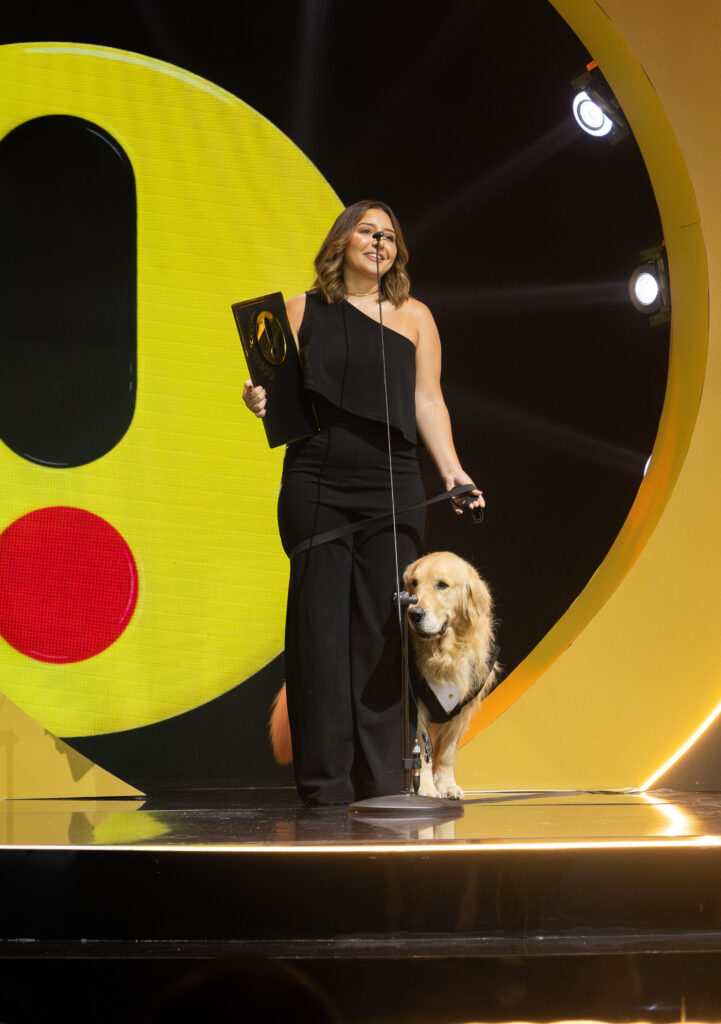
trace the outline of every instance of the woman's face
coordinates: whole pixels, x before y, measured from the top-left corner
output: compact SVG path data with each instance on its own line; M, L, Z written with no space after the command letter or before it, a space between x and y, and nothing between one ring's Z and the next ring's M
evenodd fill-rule
M356 224L345 251L344 270L358 272L364 275L375 277L379 266L381 277L391 268L397 255L396 234L389 216L381 210L372 208L364 213ZM372 236L380 230L385 236L377 240Z

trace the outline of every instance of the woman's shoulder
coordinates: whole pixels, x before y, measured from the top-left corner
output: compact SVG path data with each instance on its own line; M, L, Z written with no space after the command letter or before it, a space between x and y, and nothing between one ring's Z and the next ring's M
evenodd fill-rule
M401 310L409 316L419 321L432 319L431 311L427 305L412 296L408 296L401 307Z
M293 297L286 302L286 309L291 326L297 337L304 317L306 305L306 293L301 294Z
M435 330L435 322L429 307L424 303L409 295L402 305L399 311L408 333L416 343L430 330Z
M289 310L304 310L308 293L302 293L295 296L286 301L286 308Z

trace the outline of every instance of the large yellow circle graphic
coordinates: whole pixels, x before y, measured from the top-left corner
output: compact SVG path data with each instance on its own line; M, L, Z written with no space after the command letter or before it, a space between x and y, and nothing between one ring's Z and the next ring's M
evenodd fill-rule
M275 516L282 452L268 450L263 430L239 399L246 370L230 307L233 302L278 290L289 296L306 288L312 275L312 257L341 204L319 172L283 134L244 102L197 76L140 55L98 47L51 43L0 46L0 138L28 119L63 113L95 122L116 138L132 162L137 187L138 289L138 393L134 420L121 442L104 457L83 467L58 470L31 464L0 444L0 530L36 508L71 505L106 519L128 543L138 567L140 595L134 617L120 638L96 657L71 665L37 663L0 640L0 690L56 735L73 736L121 730L158 721L202 704L242 682L282 651L287 562L278 541Z

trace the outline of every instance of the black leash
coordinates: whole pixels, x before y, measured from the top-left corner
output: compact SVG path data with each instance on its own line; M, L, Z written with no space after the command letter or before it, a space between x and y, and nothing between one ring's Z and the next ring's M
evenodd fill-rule
M475 489L475 484L458 485L451 490L435 496L427 500L394 512L381 513L354 523L315 535L300 542L291 549L288 558L292 559L301 552L318 545L332 541L366 528L376 522L405 514L442 501L457 498L468 494ZM480 507L473 510L475 522L480 522L482 518L482 511Z

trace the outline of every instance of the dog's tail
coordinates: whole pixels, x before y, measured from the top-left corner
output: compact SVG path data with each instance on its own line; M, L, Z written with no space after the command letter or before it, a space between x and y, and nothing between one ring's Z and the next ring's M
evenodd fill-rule
M269 737L276 762L280 764L288 764L292 762L292 743L287 709L286 686L284 682L273 701L269 723Z

